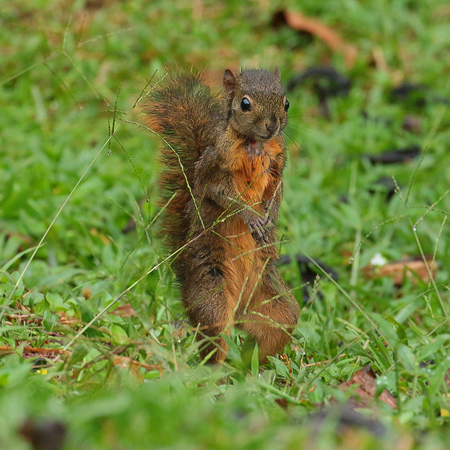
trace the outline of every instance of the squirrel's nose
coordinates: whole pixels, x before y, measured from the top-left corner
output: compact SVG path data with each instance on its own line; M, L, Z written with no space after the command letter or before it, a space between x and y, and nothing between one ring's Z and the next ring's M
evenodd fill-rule
M278 126L276 122L272 122L270 123L266 123L265 126L267 131L271 133L273 133L277 130Z

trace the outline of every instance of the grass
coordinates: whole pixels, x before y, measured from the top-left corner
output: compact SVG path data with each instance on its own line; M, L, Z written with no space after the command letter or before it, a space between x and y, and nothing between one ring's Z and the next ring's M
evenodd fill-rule
M450 120L447 105L432 100L436 97L450 98L448 71L448 7L443 1L300 2L214 2L81 2L20 0L4 6L0 20L1 73L0 78L0 305L2 309L0 374L1 448L30 449L18 431L29 420L35 421L35 433L56 419L63 422L68 432L64 448L109 449L142 448L292 448L309 445L318 448L446 448L448 425L449 314L448 197ZM280 219L280 245L282 254L302 253L324 261L340 273L337 283L320 274L284 357L272 359L266 370L243 365L239 334L231 334L228 362L216 372L200 363L193 332L185 320L166 255L156 236L158 220L158 140L134 123L140 120L135 103L151 78L150 87L170 65L202 67L214 75L227 67L280 67L284 82L306 66L328 62L354 80L348 96L329 99L331 121L322 117L311 85L300 87L290 94L289 156ZM386 387L398 401L395 410L379 400L361 413L383 424L384 435L373 434L367 426L342 429L331 412L321 425L318 405L346 404L354 389L345 392L337 387L369 363L376 374L377 397ZM333 53L324 43L286 28L275 30L269 25L273 12L285 6L321 20L359 49L353 68L346 68L343 54ZM433 283L410 277L397 287L392 278L366 279L363 269L378 252L390 263L411 256L431 255L439 266ZM407 164L372 165L360 155L419 144L423 155ZM394 101L388 93L403 80L428 85L426 105L418 107L414 101ZM301 278L294 263L281 267L282 274L301 303ZM36 355L26 347L55 349L61 353L43 353L49 367L36 373L32 369ZM386 190L376 182L382 177L394 178L398 187L392 199L386 202ZM413 114L421 125L413 132L403 130L404 118ZM122 230L132 216L137 230L124 234ZM136 315L117 312L129 303Z

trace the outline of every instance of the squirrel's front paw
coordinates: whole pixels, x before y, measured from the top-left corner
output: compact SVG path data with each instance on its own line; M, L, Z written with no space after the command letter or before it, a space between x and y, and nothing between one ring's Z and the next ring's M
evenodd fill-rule
M256 216L249 220L244 219L255 241L259 244L268 245L270 242L269 236L270 230L271 224L272 223L265 218L263 218Z

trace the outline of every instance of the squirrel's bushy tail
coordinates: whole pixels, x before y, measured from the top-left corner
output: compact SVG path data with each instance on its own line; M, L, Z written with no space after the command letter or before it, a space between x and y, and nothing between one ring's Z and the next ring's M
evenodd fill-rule
M164 142L162 153L162 160L165 166L161 178L161 184L164 189L163 200L164 205L175 193L175 196L167 206L161 228L170 251L175 251L187 242L190 222L187 216L187 206L192 198L191 191L194 181L195 164L206 147L215 144L214 131L214 120L212 116L217 109L217 100L211 93L209 88L201 83L199 75L188 73L168 74L149 96L143 109L147 115L149 127L163 138Z

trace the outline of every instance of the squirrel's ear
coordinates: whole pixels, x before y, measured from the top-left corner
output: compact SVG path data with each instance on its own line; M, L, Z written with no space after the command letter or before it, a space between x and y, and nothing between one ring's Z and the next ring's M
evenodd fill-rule
M224 75L223 80L223 84L228 98L230 102L233 100L236 87L236 78L234 74L228 69L226 69Z
M274 72L274 76L276 80L276 81L280 82L281 80L281 75L278 67L276 65Z

